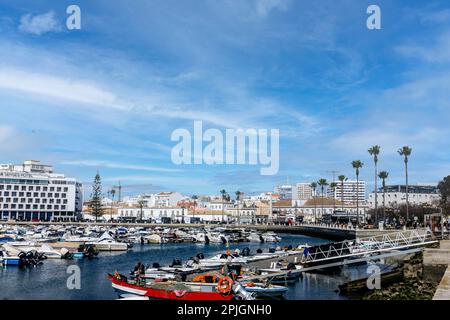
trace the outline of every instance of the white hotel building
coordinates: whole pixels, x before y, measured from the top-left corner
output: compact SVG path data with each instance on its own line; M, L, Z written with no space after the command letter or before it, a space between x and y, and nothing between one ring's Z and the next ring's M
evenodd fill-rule
M0 219L3 220L13 219L17 220L64 221L71 221L79 219L82 209L82 185L73 178L68 178L63 174L53 173L53 166L41 164L39 161L29 160L20 165L8 164L0 164Z
M358 185L356 180L354 181L349 180L343 182L343 188L340 181L336 181L337 186L334 190L328 186L327 191L327 196L335 199L341 201L343 198L343 202L347 204L355 204L358 197L359 201L359 205L366 201L366 186L365 181L360 180ZM320 188L318 186L318 191Z

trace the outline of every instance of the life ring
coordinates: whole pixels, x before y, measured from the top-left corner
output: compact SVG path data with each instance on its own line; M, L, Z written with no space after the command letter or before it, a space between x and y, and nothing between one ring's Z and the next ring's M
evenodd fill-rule
M187 292L187 290L174 290L174 292L176 296L176 297L180 298L184 296Z
M220 279L217 286L217 290L222 294L228 294L231 292L233 284L233 280L229 277L228 276Z

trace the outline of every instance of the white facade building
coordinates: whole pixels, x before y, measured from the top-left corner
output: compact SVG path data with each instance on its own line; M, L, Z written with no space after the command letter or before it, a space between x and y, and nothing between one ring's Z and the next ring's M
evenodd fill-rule
M427 204L432 205L440 200L440 195L438 189L436 185L428 184L419 184L415 185L408 185L408 201L410 205L420 205ZM389 186L386 186L386 192L385 197L386 207L391 208L395 208L402 204L406 204L406 185L393 185ZM377 197L378 207L381 208L383 204L383 191L381 187L377 193ZM375 207L375 193L371 193L369 196L368 203L371 209Z
M146 207L142 209L142 220L155 222L160 223L182 222L189 223L190 218L189 217L188 211L186 208L176 207ZM120 219L125 220L141 220L141 208L129 208L125 207L118 209L118 215Z
M70 221L77 220L82 210L82 185L73 178L68 178L63 174L53 173L53 166L41 164L39 161L29 160L20 165L6 164L0 164L0 219L5 220L9 219L24 220L43 220L48 221L55 220Z
M365 200L366 186L365 181L359 181L359 186L356 181L349 181L343 181L343 189L340 181L336 182L337 186L334 190L329 187L327 191L327 196L335 199L341 201L343 198L343 202L349 204L355 204L358 197L361 205Z
M145 201L147 206L152 207L162 207L177 206L178 202L179 202L186 199L188 197L186 197L181 194L177 192L160 192L160 193L142 196L141 198Z
M212 201L208 203L207 202L206 208L213 211L222 211L222 206L224 209L225 210L232 209L234 206L234 204L230 202L223 202L223 203L220 201Z
M313 190L310 183L298 183L295 185L295 189L293 192L293 199L296 200L307 200L312 198L313 196Z

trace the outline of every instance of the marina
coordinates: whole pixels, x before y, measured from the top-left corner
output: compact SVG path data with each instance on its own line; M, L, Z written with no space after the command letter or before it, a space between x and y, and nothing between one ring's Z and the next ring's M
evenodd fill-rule
M424 247L437 242L427 230L411 230L367 238L334 243L328 240L301 235L266 233L244 228L234 229L223 227L204 228L164 228L159 226L130 228L119 227L113 228L92 225L87 227L54 225L46 226L3 225L0 233L2 266L0 279L5 285L2 298L7 299L9 294L14 294L16 283L9 283L24 276L30 277L29 283L39 282L49 276L60 275L60 280L67 279L65 271L69 265L79 265L82 288L91 288L92 292L81 299L126 299L139 298L182 300L215 300L298 299L299 294L309 299L322 298L324 294L334 299L346 298L338 294L341 288L347 288L345 282L356 282L363 277L368 262L383 265L385 258L416 253ZM59 290L68 294L77 296L77 290L69 290L63 281ZM92 277L96 277L95 284L101 283L102 292L93 289ZM150 241L154 235L165 241ZM386 269L394 268L393 264L382 267Z

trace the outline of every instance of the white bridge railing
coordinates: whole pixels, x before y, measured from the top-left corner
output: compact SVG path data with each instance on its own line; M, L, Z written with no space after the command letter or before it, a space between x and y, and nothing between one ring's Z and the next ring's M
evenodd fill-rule
M301 262L305 264L344 258L367 255L386 251L399 250L414 247L422 246L436 242L431 233L428 229L415 229L363 238L354 240L350 240L329 244L317 246L305 249Z

